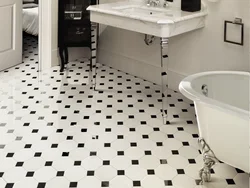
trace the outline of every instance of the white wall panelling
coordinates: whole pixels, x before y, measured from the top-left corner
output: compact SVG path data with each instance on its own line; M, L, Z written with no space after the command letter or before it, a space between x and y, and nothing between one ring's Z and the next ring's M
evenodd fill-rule
M234 70L249 71L249 42L248 32L249 24L249 19L248 15L249 11L249 0L222 0L216 3L205 1L203 1L207 4L209 11L209 15L207 16L206 27L203 29L177 36L170 39L170 62L169 66L170 72L169 79L169 84L170 88L177 90L179 82L184 77L198 72L214 70ZM100 63L107 64L124 71L141 77L160 84L159 68L160 64L159 54L160 50L159 41L157 41L151 46L146 46L143 41L144 35L110 27L102 27L100 36L99 61ZM245 46L237 46L232 44L224 43L223 37L224 31L224 20L234 20L235 17L241 17L245 25ZM180 0L173 0L175 1L174 6L180 6ZM101 0L101 4L108 1ZM117 2L117 0L111 2Z
M205 28L200 30L184 34L170 39L170 62L169 67L170 73L169 78L170 88L177 90L179 82L184 77L194 73L213 70L232 70L249 71L249 38L248 34L249 22L249 0L222 0L215 3L205 0L209 10ZM160 77L159 75L160 61L159 57L160 49L158 38L152 46L146 46L143 40L145 35L109 27L101 26L99 46L99 62L138 76L160 84ZM224 20L232 20L236 17L241 17L245 25L245 46L237 46L232 44L224 43L223 39L224 25ZM52 16L52 43L51 45L53 50L52 65L58 65L57 48L57 0L47 2L51 2ZM70 49L71 59L82 57L83 49ZM122 1L124 0L100 0L100 3L108 3ZM174 0L173 6L180 6L180 0ZM88 57L88 52L84 51L86 55Z

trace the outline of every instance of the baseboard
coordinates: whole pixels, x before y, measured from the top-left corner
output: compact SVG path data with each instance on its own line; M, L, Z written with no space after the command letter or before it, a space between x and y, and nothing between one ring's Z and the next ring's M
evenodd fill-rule
M187 76L176 72L172 70L169 70L168 72L169 80L168 84L170 89L174 90L175 91L179 91L179 85L182 80L186 77L187 77Z
M56 50L52 50L52 55L51 53L52 57L52 67L60 65L59 64L59 58L58 53L58 49L54 49Z
M154 66L148 63L143 62L129 58L130 57L123 56L119 54L113 53L109 51L101 49L98 49L98 59L99 63L107 65L119 70L152 82L161 85L161 71L160 67ZM169 88L178 91L179 83L187 76L176 72L172 70L168 70ZM69 60L73 60L84 57L89 57L90 54L87 49L75 49L73 48L69 51L71 55ZM52 66L57 66L59 65L59 61L58 50L56 49L52 51ZM79 50L83 52L84 55L80 54Z
M105 49L98 49L98 62L122 71L141 78L152 82L161 85L161 68L156 66L151 65L151 64L138 61L125 56L108 51ZM179 84L186 76L176 72L172 70L168 70L169 88L174 90L178 92Z
M150 81L154 83L159 84L161 83L160 70L160 68L152 65L140 62L137 60L111 52L106 50L100 49L98 49L98 62L122 71L130 74ZM151 72L150 73L150 74L147 73Z
M89 58L91 56L89 48L70 48L68 49L69 51L69 61L75 61L77 59L85 58ZM54 66L58 66L60 64L60 60L59 56L58 49L56 49L52 51L52 67Z

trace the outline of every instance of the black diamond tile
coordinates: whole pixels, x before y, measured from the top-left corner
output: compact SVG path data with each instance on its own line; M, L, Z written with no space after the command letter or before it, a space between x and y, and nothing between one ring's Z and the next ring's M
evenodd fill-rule
M75 161L74 164L74 166L81 166L81 161Z
M124 155L124 151L118 151L117 154L119 156L123 156Z
M111 147L111 143L104 143L104 147Z
M148 139L150 137L147 135L142 135L143 140L144 139Z
M236 168L236 172L239 173L245 173L245 172L241 170Z
M214 170L212 169L210 169L211 174L215 174Z
M8 158L12 158L14 155L14 153L7 153L6 157Z
M173 186L173 184L171 180L165 180L164 182L165 186Z
M150 170L147 170L147 174L150 175L154 175L155 173L156 172L152 169L148 169Z
M133 186L136 187L140 187L141 186L141 182L139 181L133 181Z
M189 142L182 142L183 146L189 146Z
M73 136L67 136L67 138L65 139L69 140L73 140Z
M165 159L161 159L160 162L160 164L167 164L167 160Z
M137 143L133 143L135 142L129 144L131 145L129 146L133 147L137 147Z
M70 182L70 183L69 187L72 188L76 188L78 183L76 182Z
M97 154L97 152L93 151L91 153L90 151L90 156L96 156Z
M131 132L135 132L137 130L134 128L130 128L129 131Z
M26 177L33 177L34 176L34 172L27 172Z
M235 183L233 179L226 179L227 184L230 185L235 185Z
M103 165L110 165L110 161L106 160L104 162L103 160Z
M174 138L174 135L172 134L168 134L167 137L170 138Z
M39 182L37 188L45 188L46 187L46 183L42 182L40 184Z
M56 176L60 177L65 175L63 174L66 172L62 171L58 171Z
M193 138L199 138L199 135L197 134L192 134Z
M139 165L139 160L132 160L132 165Z
M180 174L185 174L185 173L184 169L177 169L177 173Z
M41 157L42 153L40 152L36 152L34 155L34 157Z
M124 136L123 135L119 135L118 134L117 139L124 139Z
M52 166L53 162L51 161L47 161L45 164L45 166Z
M153 128L153 130L157 132L160 131L160 128Z
M145 155L152 155L152 152L150 151L145 151Z
M118 170L117 173L117 175L125 175L125 171L123 170Z
M102 181L101 183L101 187L109 187L109 182L107 181Z
M156 144L159 148L159 146L163 146L163 143L161 142L157 142Z
M95 172L93 171L87 171L87 176L94 176Z
M65 157L69 156L69 152L64 152L63 151L62 156Z
M53 144L52 143L51 148L57 148L58 146L58 144Z
M195 159L188 159L190 165L191 164L196 164L196 163Z
M81 129L81 132L87 132L87 130L88 129L85 128Z
M177 150L172 150L172 154L175 155L179 155L179 151Z
M5 187L6 188L13 188L14 187L14 183L7 183ZM39 188L40 188L40 187L39 186Z
M25 162L17 162L16 165L16 167L22 167L24 163Z
M79 148L83 148L84 147L84 143L79 143L77 147Z
M176 128L179 130L177 131L184 131L184 129L185 128L181 127Z

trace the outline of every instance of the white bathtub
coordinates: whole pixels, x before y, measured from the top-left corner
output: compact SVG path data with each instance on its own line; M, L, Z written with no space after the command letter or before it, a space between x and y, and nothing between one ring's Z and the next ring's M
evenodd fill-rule
M232 166L240 169L246 172L249 172L249 100L249 85L250 75L248 72L224 71L219 71L215 72L208 72L196 74L188 77L181 82L179 88L182 94L183 94L188 98L194 101L198 123L200 137L204 139L213 151L218 159ZM204 87L207 87L208 91L208 95L204 95Z

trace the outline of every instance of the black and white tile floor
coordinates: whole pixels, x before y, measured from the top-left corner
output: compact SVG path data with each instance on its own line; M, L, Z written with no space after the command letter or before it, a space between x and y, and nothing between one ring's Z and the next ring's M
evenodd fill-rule
M121 188L130 188L134 187L155 188L248 188L248 175L225 164L217 164L212 175L212 182L202 186L198 185L198 172L202 165L202 160L197 142L198 133L193 104L179 93L169 90L170 111L169 120L172 125L163 125L160 112L160 86L99 64L97 93L90 90L88 84L88 61L71 62L66 73L60 73L57 67L38 73L37 54L37 41L26 36L24 63L0 73L0 188L96 188L102 187Z

